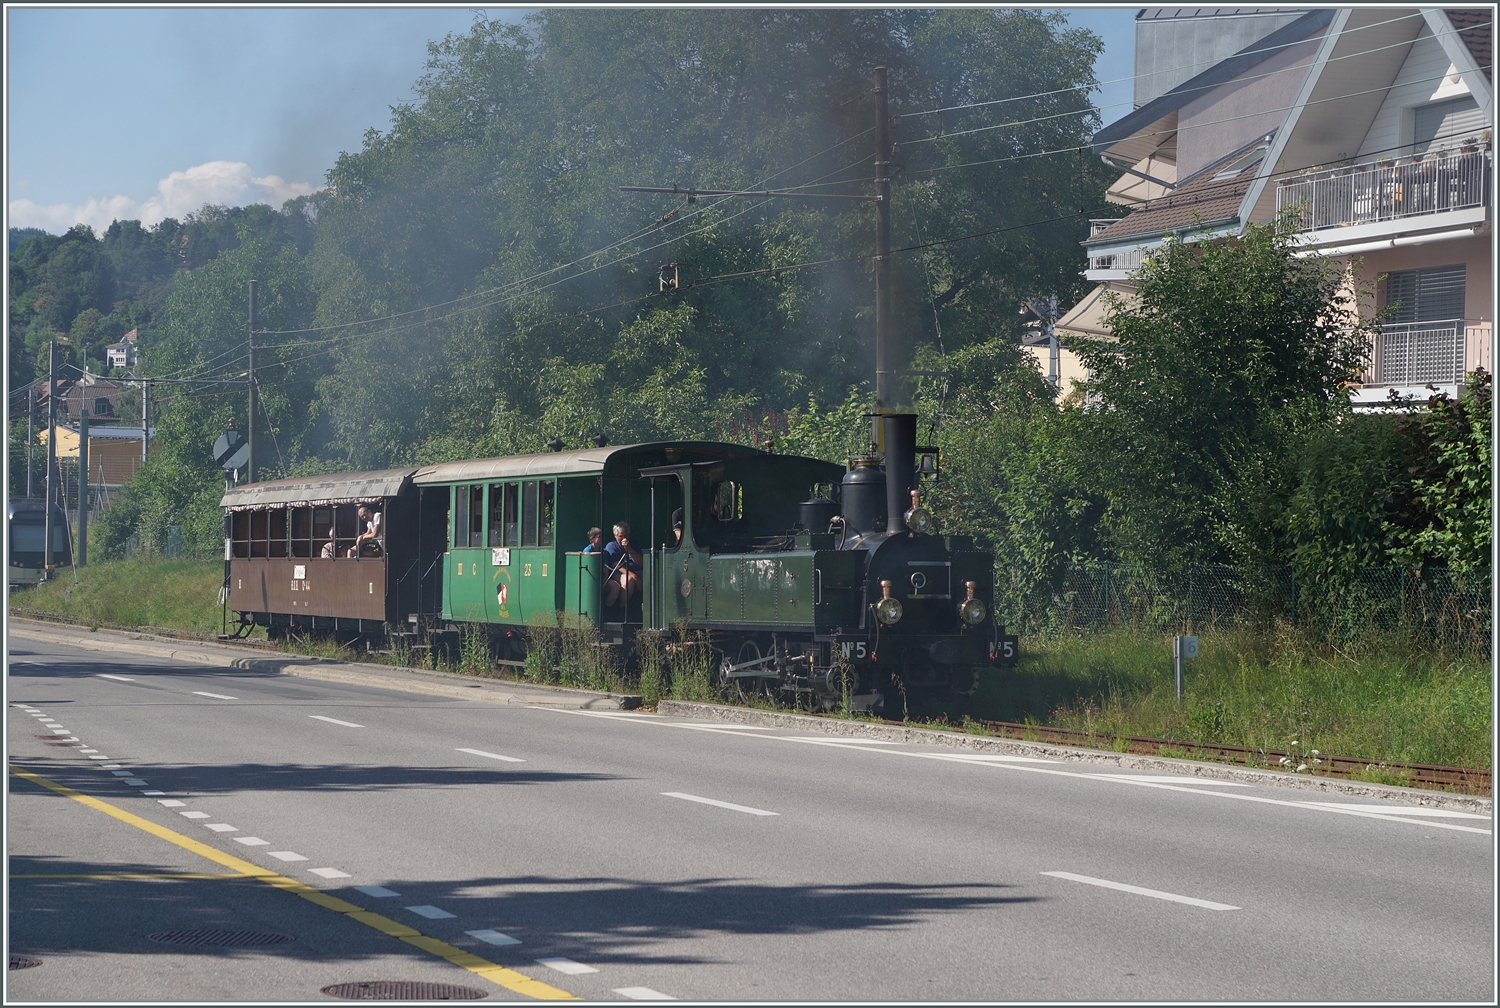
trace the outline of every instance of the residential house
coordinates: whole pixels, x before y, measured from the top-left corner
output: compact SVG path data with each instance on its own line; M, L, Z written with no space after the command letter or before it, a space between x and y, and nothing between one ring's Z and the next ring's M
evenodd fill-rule
M134 367L137 362L137 350L138 330L133 329L122 337L121 341L106 346L106 360L109 368L123 368Z
M1303 253L1330 256L1352 265L1355 281L1374 283L1377 296L1365 311L1389 310L1354 398L1357 406L1374 406L1395 394L1427 396L1429 386L1455 394L1467 371L1492 367L1492 8L1459 9L1368 7L1313 10L1257 22L1266 30L1233 53L1174 84L1094 136L1094 152L1125 171L1108 198L1133 211L1119 220L1097 222L1087 242L1089 279L1101 283L1058 323L1063 332L1105 332L1104 287L1129 297L1131 273L1168 239L1207 240L1243 234L1245 227L1291 211ZM1199 20L1211 35L1220 12L1192 8L1172 18L1138 19L1138 34L1154 21L1171 20L1180 33ZM1152 69L1145 79L1162 81L1162 74Z

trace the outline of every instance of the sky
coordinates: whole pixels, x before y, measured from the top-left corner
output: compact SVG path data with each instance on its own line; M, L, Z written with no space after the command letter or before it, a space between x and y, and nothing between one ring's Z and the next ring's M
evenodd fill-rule
M7 8L7 213L10 227L37 227L59 234L78 222L102 231L113 219L139 219L149 225L169 216L179 218L205 204L280 203L318 188L340 152L358 150L365 130L387 128L390 107L412 97L411 86L422 73L428 41L468 30L476 8ZM1102 82L1132 74L1135 6L1068 10L1070 23L1099 33L1106 45L1095 72ZM1130 111L1128 80L1094 94L1107 123ZM519 22L526 10L485 8L487 16Z

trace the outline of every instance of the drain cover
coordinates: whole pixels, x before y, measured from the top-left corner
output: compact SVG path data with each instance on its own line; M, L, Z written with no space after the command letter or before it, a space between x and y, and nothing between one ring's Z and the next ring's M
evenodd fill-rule
M42 960L34 957L13 953L9 954L9 970L14 971L38 966L42 964Z
M287 934L241 930L215 929L164 930L148 935L149 940L172 945L227 947L247 947L273 945L291 942L295 939Z
M322 994L344 999L378 1000L473 1000L487 997L487 992L477 989L444 983L405 981L365 981L330 985L321 989Z

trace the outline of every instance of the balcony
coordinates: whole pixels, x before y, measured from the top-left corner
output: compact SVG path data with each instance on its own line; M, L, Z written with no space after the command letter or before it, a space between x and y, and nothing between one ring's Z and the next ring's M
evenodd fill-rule
M1330 169L1296 177L1277 184L1277 211L1294 207L1300 232L1391 222L1488 206L1492 153L1476 146Z
M1485 320L1439 320L1384 325L1373 346L1369 369L1364 377L1364 384L1356 396L1356 404L1372 404L1385 399L1392 387L1420 396L1428 384L1455 395L1462 384L1466 374L1480 368L1492 372L1492 322Z

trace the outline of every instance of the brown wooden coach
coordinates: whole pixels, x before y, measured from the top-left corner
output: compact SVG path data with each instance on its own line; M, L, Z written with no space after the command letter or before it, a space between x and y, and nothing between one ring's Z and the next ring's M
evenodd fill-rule
M230 606L244 622L266 626L270 636L279 637L290 631L331 631L349 637L404 628L440 611L441 557L446 541L448 494L424 492L410 481L417 469L405 468L296 478L242 485L226 492L221 501L231 517L225 553L229 563ZM362 529L356 511L361 504L369 504L383 514L385 546L381 555L345 556ZM321 556L328 542L334 544L334 557Z

